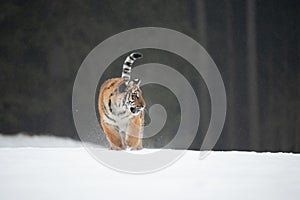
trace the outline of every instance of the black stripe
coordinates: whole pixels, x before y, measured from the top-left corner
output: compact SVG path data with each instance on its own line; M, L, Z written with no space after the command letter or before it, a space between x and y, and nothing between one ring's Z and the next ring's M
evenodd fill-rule
M107 123L107 124L113 128L114 128L118 133L120 129L119 128L119 127L113 124Z
M108 114L106 106L103 105L102 108L103 109L105 114Z
M126 98L125 96L122 101L123 107L125 105L125 101L127 96L126 94Z
M105 113L105 115L107 118L115 123L116 123L116 120L115 120L110 117Z
M129 114L121 118L122 119L126 118L130 115Z
M132 64L133 63L127 62L124 63L124 64L130 67Z
M117 116L124 115L126 111L127 110L117 113Z
M115 82L111 83L111 85L109 87L109 88L115 85Z
M111 104L111 100L110 98L108 104L110 112L112 112Z
M109 85L111 86L106 87L105 90L108 89L109 89L115 85L115 82L114 82Z

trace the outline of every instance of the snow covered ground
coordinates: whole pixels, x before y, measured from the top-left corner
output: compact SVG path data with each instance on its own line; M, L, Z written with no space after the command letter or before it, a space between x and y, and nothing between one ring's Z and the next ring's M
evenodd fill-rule
M31 200L50 199L86 199L90 200L109 199L119 199L124 200L131 199L193 199L197 200L202 199L252 199L281 199L296 200L300 199L300 154L274 153L232 152L213 152L204 160L198 160L199 152L189 150L181 159L171 166L159 172L143 175L133 175L116 172L103 166L91 157L79 142L47 136L32 137L20 135L14 137L0 136L0 200L25 199Z

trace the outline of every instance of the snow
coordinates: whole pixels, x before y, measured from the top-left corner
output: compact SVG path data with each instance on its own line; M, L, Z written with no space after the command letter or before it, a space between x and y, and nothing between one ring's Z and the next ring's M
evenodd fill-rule
M56 136L45 135L35 136L37 135L30 136L21 133L13 136L1 135L0 133L0 147L82 147L81 143L76 141L69 138L55 137Z
M47 136L41 136L32 137L21 135L10 137L0 135L0 200L25 199L31 200L46 199L90 199L120 199L124 200L131 199L196 199L252 199L280 199L298 200L300 196L300 155L287 153L226 152L213 152L203 160L199 160L199 151L188 151L178 162L163 170L155 173L142 175L133 175L116 172L102 165L91 157L79 142ZM152 151L146 148L145 152Z

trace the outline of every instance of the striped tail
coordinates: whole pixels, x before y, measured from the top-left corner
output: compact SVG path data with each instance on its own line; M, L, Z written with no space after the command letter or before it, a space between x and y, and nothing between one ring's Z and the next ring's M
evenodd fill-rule
M133 52L135 53L132 53L128 56L127 57L124 62L123 66L122 77L124 79L128 82L130 80L131 76L131 68L135 60L142 58L143 56L142 54L138 52Z

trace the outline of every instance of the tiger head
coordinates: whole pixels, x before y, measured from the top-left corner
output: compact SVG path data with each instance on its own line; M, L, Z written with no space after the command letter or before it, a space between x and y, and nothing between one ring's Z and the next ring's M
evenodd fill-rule
M135 79L130 81L127 83L127 107L132 114L136 115L145 108L146 104L145 101L142 96L142 92L139 86L140 85L140 81L139 79Z

